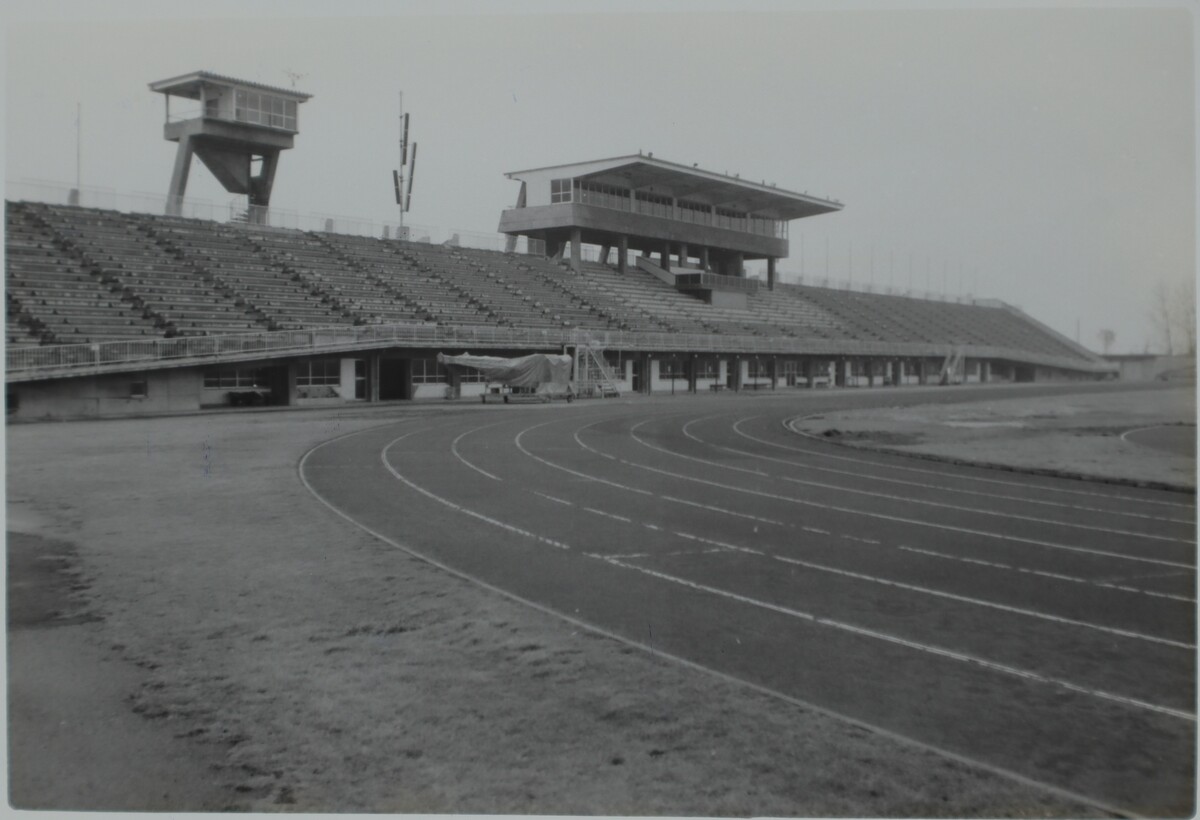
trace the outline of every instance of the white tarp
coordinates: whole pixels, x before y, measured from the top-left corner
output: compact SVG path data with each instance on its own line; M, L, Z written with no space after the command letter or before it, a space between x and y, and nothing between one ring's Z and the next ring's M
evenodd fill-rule
M437 359L440 364L473 368L480 371L489 381L502 383L509 386L535 388L546 384L544 390L567 391L569 384L573 361L570 355L534 354L510 359L488 356L475 356L465 353L456 357L439 353Z

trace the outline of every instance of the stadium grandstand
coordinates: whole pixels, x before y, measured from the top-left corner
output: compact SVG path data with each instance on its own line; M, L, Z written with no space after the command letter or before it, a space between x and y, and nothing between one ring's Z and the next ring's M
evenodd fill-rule
M839 203L641 155L509 173L522 183L516 205L500 215L506 251L383 235L280 227L267 207L278 155L297 133L296 106L309 96L202 72L150 85L157 92L200 100L192 120L169 120L163 135L180 145L165 208L117 210L81 206L78 190L61 201L6 201L6 374L8 416L34 419L146 414L254 404L301 405L479 397L487 388L481 375L438 365L437 354L572 352L578 388L583 395L1076 379L1107 377L1114 366L1013 307L996 301L948 302L777 282L775 260L787 257L789 221L839 210ZM184 185L193 152L231 192L249 194L252 207L223 221L185 216ZM766 281L747 277L744 262L766 259Z

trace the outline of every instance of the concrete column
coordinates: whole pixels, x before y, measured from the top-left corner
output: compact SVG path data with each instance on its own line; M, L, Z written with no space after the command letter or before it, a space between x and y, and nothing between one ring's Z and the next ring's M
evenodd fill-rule
M688 387L688 392L693 394L697 392L697 376L698 362L696 354L692 354L691 358L687 362L687 371L686 371Z
M843 359L835 361L835 367L834 382L836 387L845 387L847 379L847 372L849 365L848 361Z
M626 273L627 269L628 245L628 236L622 235L618 241L618 271L621 273Z
M582 261L581 250L581 230L578 228L571 228L571 267L577 274L580 270Z
M770 256L767 260L767 276L768 290L773 290L776 282L776 259Z
M709 268L709 251L708 247L702 247L700 251L700 267L706 270Z
M980 368L979 379L981 383L986 383L990 381L990 361L985 360L981 360L979 364Z
M777 357L773 356L771 360L771 380L772 390L778 389L778 385L779 363Z
M650 354L643 354L642 359L642 392L647 395L652 394L652 358Z
M666 271L671 271L670 262L670 243L664 241L661 248L660 255L660 267Z
M193 153L192 140L190 136L184 136L179 141L168 195L167 208L167 215L180 215L183 199L187 184Z
M732 267L733 269L731 275L738 277L745 277L744 264L744 256L742 252L739 251L732 254Z
M866 359L864 363L867 373L868 387L874 387L875 379L875 371L876 361L872 359Z
M806 386L810 389L815 388L815 382L817 366L817 362L810 358L803 361L803 371L806 381Z
M380 368L381 354L378 352L372 352L368 358L368 401L372 402L376 402L380 401Z
M928 381L928 360L924 358L921 358L918 363L918 380L920 385L927 385Z
M678 259L680 267L688 267L688 246L686 242L681 242L679 246Z
M600 249L600 254L599 258L601 263L607 265L612 248L612 244L603 244Z
M900 359L895 359L892 363L892 383L896 386L901 386L904 382L904 362Z
M289 362L287 366L287 404L290 406L295 406L298 398L297 381L297 364L294 362Z

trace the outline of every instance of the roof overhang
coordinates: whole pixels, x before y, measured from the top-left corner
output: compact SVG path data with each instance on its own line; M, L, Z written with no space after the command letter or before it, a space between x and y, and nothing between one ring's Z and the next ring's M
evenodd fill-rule
M193 99L200 99L200 88L207 83L224 86L234 86L266 92L287 99L303 102L310 99L312 95L292 89L285 89L204 71L199 71L148 84L151 91Z
M557 177L569 177L737 210L771 219L788 220L841 210L844 205L835 201L786 190L772 185L755 183L731 176L670 162L645 155L638 154L588 162L545 167L505 173L508 178L521 180L550 173Z

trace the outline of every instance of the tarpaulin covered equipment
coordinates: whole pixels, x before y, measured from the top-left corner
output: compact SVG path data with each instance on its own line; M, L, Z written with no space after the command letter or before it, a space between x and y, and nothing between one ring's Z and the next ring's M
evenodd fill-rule
M475 356L468 354L451 356L439 353L437 359L440 364L473 368L481 372L490 381L499 382L512 387L538 388L540 392L568 392L573 361L570 355L534 354L511 359L491 356Z

